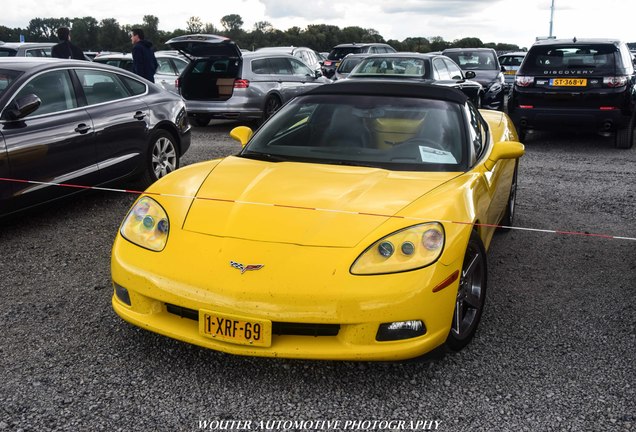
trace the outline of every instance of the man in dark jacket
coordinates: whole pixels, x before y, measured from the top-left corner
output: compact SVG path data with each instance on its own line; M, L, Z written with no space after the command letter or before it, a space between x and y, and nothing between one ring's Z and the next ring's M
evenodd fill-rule
M57 30L58 39L59 37L60 42L52 47L51 56L55 58L70 59L86 60L82 50L70 42L70 29L66 27L62 27Z
M133 64L133 72L154 83L154 75L158 65L156 58L152 49L152 43L144 39L144 33L142 29L136 28L132 30L131 39L133 46L132 50Z

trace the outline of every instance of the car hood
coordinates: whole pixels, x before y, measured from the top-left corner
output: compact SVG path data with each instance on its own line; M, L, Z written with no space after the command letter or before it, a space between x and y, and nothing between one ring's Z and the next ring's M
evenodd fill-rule
M170 47L190 56L199 57L225 56L230 57L241 57L241 51L237 44L228 38L222 36L203 34L192 34L179 36L171 39L166 42Z
M473 81L476 81L481 84L484 88L488 88L489 84L493 82L501 72L498 70L472 70L476 74L475 78L472 78Z
M228 157L216 166L201 186L184 222L183 230L214 236L237 238L258 241L329 247L353 247L389 218L425 194L458 175L454 173L436 172L428 173L396 172L373 168L287 162L272 163L236 157Z

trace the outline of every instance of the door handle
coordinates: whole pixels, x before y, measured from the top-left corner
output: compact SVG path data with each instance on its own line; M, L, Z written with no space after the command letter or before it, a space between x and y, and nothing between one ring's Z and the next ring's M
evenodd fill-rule
M134 118L138 120L143 120L146 116L146 114L140 111L139 111L135 113Z
M73 130L78 133L83 134L84 134L91 130L90 126L87 125L83 123L81 124L80 124Z

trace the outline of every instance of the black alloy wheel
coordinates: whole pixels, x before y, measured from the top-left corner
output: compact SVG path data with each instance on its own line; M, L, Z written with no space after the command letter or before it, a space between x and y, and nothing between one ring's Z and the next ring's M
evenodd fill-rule
M475 334L484 308L487 284L487 262L486 253L482 242L477 232L473 231L469 240L463 263L456 300L454 313L450 331L446 341L446 346L452 350L459 351L471 341Z

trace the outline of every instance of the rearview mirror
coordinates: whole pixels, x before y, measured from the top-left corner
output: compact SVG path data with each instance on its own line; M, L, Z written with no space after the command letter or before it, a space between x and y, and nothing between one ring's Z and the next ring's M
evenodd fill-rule
M467 79L471 79L476 77L476 73L473 71L466 71L464 74L465 78Z
M524 155L525 151L525 147L522 143L514 141L503 141L495 143L495 144L490 155L488 159L485 163L486 168L490 170L493 168L497 161L504 159L515 159L519 158Z
M239 142L240 142L243 147L245 146L251 137L252 137L253 133L252 129L246 126L240 126L233 128L230 132L230 137Z

